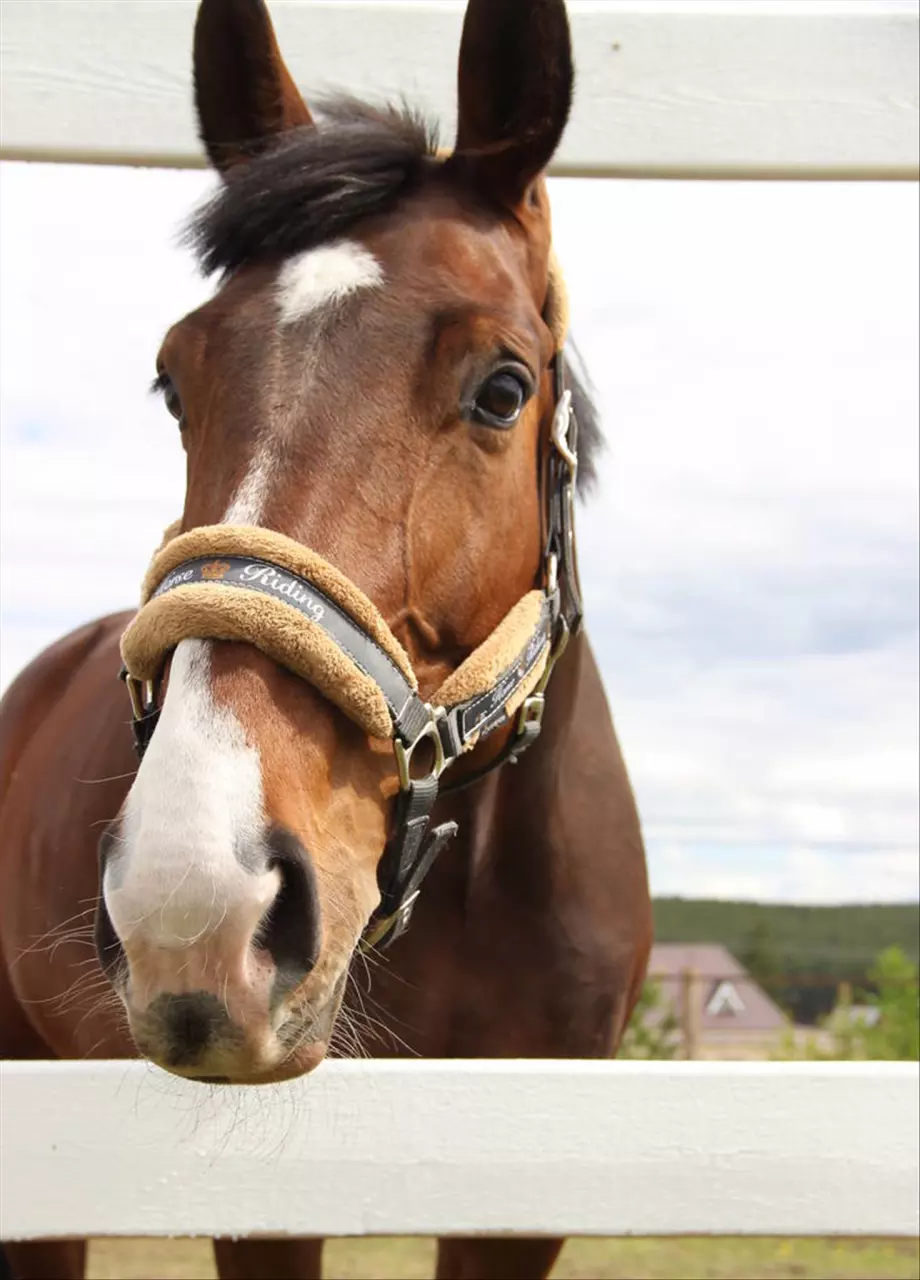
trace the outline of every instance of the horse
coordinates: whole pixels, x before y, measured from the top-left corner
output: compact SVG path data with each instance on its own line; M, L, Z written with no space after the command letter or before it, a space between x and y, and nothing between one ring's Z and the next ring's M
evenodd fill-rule
M203 271L219 277L212 299L169 329L156 359L156 383L188 459L184 508L147 572L140 609L98 619L57 641L20 673L1 703L0 1053L7 1058L143 1057L190 1080L259 1085L309 1072L327 1055L604 1058L615 1054L641 988L651 941L650 896L637 809L581 614L572 519L575 486L588 487L600 439L589 397L566 352L564 287L553 257L545 172L566 127L574 85L565 0L468 0L459 48L456 140L448 152L411 110L335 98L313 116L285 65L263 0L201 0L194 33L194 94L201 139L220 184L188 228ZM548 1276L561 1239L448 1238L438 1241L439 1280ZM322 1240L220 1240L213 1246L222 1278L320 1276ZM12 1270L24 1278L83 1276L85 1241L9 1243ZM362 1016L362 956L374 963L375 1017Z

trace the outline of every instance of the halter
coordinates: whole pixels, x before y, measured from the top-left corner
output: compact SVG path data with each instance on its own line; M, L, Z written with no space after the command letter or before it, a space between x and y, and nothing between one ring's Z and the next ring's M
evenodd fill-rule
M166 542L154 558L145 580L142 606L122 637L123 677L130 695L135 748L142 760L159 718L158 691L165 663L178 642L187 638L242 640L255 646L318 689L373 736L392 739L399 779L393 829L378 867L379 903L364 934L362 946L388 945L406 930L425 875L458 827L452 820L431 828L431 816L439 793L462 789L505 763L516 761L539 735L550 673L583 618L575 554L574 511L578 429L561 349L554 356L554 409L543 479L545 535L541 587L527 594L427 703L420 698L409 659L372 602L351 581L314 552L278 534L260 529L219 525L195 529ZM440 781L446 770L487 736L513 722L514 728L501 752L480 770L453 783ZM425 774L413 777L413 756L424 743L432 759Z

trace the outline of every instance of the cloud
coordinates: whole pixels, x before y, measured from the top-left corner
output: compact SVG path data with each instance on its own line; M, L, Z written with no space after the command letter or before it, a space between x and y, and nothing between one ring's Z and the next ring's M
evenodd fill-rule
M920 875L915 848L907 847L888 851L836 852L833 856L811 846L763 846L750 850L732 850L684 841L675 842L663 841L657 846L653 870L657 870L662 886L657 892L683 897L763 901L788 901L811 905L915 900L920 892Z
M917 527L918 308L917 191L912 185L553 182L556 240L572 296L575 334L597 386L608 436L598 493L578 514L589 629L639 799L655 891L799 901L904 899L917 897ZM147 391L159 343L170 324L210 293L175 242L176 228L212 181L205 174L4 164L0 229L2 380L0 410L1 687L45 644L92 615L132 605L150 552L181 506L185 465L173 422Z

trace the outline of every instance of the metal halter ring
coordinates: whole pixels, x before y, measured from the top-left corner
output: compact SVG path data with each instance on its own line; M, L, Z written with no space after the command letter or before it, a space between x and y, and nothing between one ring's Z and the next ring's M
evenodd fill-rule
M442 708L434 709L425 704L430 718L412 742L407 745L398 738L394 739L394 747L401 790L408 790L413 782L440 778L449 762L445 753L442 739L438 729L438 718L445 714ZM426 739L430 739L433 745L434 757L432 767L423 779L413 778L411 774L411 763L412 757L417 748Z

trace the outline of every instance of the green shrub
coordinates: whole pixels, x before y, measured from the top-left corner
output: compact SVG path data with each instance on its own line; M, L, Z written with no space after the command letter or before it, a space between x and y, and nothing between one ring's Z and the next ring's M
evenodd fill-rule
M917 1060L920 1056L920 992L917 967L899 947L889 947L879 955L868 976L877 988L877 994L868 996L868 1002L879 1010L879 1016L874 1026L866 1027L863 1033L867 1058L886 1060Z
M653 981L646 980L625 1034L617 1056L622 1059L673 1059L679 1056L680 1042L680 1026L672 1008L664 1003L659 985Z
M891 946L878 955L867 976L875 986L875 992L857 994L858 1002L876 1010L878 1016L871 1020L854 1013L852 998L846 994L822 1023L822 1042L813 1036L801 1044L796 1043L793 1032L787 1033L777 1056L782 1059L841 1060L918 1060L920 1056L920 990L917 967L899 947Z

